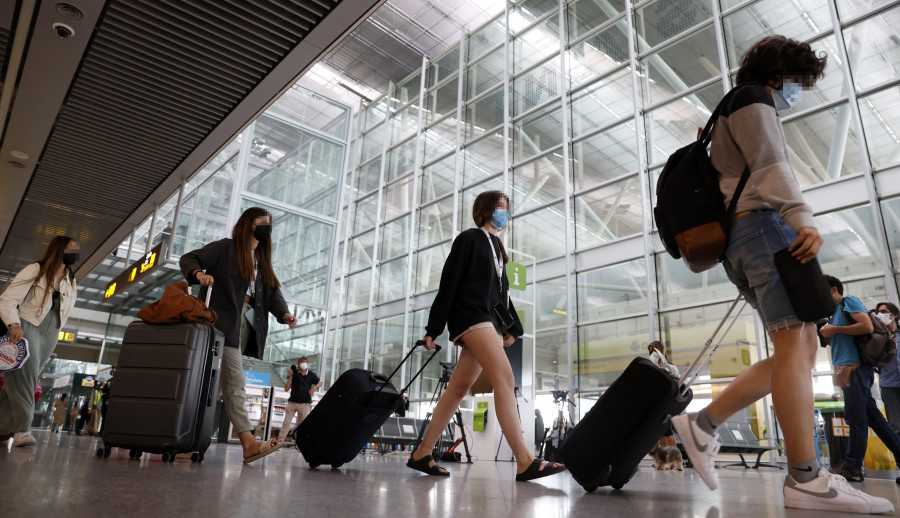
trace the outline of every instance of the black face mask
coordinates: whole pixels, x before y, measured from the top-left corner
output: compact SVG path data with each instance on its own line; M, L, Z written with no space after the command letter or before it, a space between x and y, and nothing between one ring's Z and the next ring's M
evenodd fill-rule
M78 261L79 255L77 252L75 253L64 253L63 256L63 264L68 265L72 265L76 262Z
M270 225L258 225L253 231L253 235L258 241L263 242L267 240L271 236L272 226Z

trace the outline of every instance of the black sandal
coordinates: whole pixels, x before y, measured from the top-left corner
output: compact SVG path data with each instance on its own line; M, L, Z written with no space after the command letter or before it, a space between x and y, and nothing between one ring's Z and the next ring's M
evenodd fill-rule
M516 481L529 481L545 477L566 471L566 467L563 465L548 461L544 469L541 469L542 460L535 459L529 467L523 472L516 475ZM557 464L555 468L553 464Z
M427 455L419 460L413 460L413 456L411 455L406 465L408 467L431 476L438 476L449 477L450 473L436 464L430 466L429 464L432 459L431 455Z

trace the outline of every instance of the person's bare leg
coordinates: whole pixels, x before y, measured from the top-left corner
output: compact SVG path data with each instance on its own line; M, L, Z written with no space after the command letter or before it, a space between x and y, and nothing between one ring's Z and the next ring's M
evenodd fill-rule
M244 459L248 458L261 452L262 441L256 441L250 431L239 432L238 437L242 446ZM269 441L270 447L274 447L278 442L277 438L272 437Z
M466 347L462 347L453 373L444 392L436 405L422 441L412 455L413 460L419 460L431 454L437 441L457 410L460 403L483 369L469 350ZM433 466L435 461L431 460L428 465Z
M493 386L494 405L497 418L506 439L516 457L517 467L517 473L522 473L532 464L535 458L525 442L521 430L521 423L518 416L514 389L514 377L510 363L503 349L502 339L493 328L484 328L471 331L466 335L467 348L475 357L480 365L487 373Z
M814 446L810 439L814 434L814 422L812 418L814 407L811 373L814 366L817 344L816 331L813 323L770 332L775 350L773 356L756 364L740 375L706 408L717 421L723 422L733 414L771 392L777 417L784 433L786 454L789 462L801 462L815 457Z

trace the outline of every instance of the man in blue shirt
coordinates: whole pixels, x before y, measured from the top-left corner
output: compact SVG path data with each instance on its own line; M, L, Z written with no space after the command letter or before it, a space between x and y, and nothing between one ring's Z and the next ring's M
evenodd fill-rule
M894 430L900 433L900 366L898 366L898 358L900 358L900 349L887 367L880 369L879 376L879 383L881 394L888 420ZM879 302L876 307L877 316L888 329L890 339L896 343L898 338L898 319L900 319L900 308L890 302Z
M845 420L849 427L849 441L842 466L832 468L833 473L844 476L849 482L863 482L862 466L867 447L868 435L868 428L871 427L900 463L900 436L893 430L879 410L871 393L871 388L874 381L874 367L860 358L857 347L854 340L855 336L873 333L874 328L863 303L856 296L843 296L843 286L840 280L831 276L825 276L830 286L837 308L829 323L822 327L820 333L830 340L833 367L837 373L840 367L853 369L851 374L849 387L843 387Z

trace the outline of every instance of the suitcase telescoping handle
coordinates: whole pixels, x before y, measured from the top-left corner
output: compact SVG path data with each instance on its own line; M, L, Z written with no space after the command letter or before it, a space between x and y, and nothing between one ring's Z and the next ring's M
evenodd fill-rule
M715 345L711 348L712 343L736 307L744 298L739 294L738 297L732 302L725 315L718 324L713 333L706 342L704 347L679 380L680 393L682 397L686 396L688 391L704 366L708 363L723 341L726 335L728 334L747 304L745 300L726 329L721 335Z
M391 378L395 375L416 349L420 346L425 346L424 340L418 340L390 375L381 380L382 374L377 378L381 385L378 390L380 392ZM407 385L400 393L409 389L409 388L417 377L423 372L425 368L441 349L440 345L435 344L435 348L433 352L423 364L416 374L412 376Z

